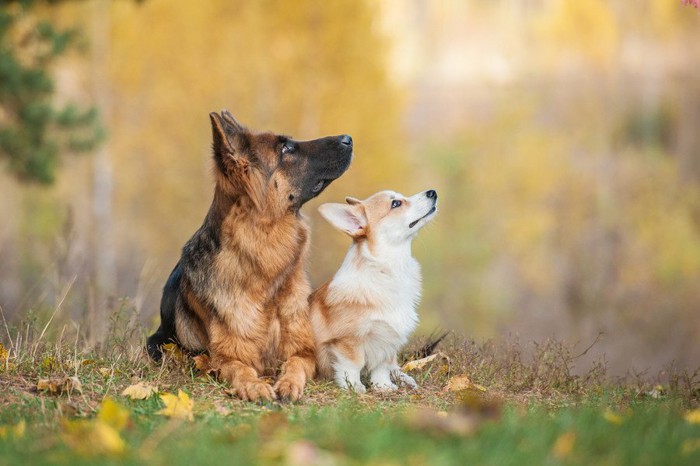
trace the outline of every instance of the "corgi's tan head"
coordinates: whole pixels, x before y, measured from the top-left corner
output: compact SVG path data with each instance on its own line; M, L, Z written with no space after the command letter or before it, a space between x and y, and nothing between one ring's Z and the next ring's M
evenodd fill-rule
M392 191L382 191L371 196L363 201L350 197L346 197L347 204L329 203L319 206L319 211L324 218L337 228L352 237L354 241L368 240L372 243L379 245L399 245L411 241L417 232L434 217L437 211L437 193L433 190L427 190L408 197Z

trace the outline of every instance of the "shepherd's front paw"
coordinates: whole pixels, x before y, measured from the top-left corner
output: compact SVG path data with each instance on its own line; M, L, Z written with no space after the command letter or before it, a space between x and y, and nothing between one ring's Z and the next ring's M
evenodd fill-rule
M295 401L299 400L302 395L305 384L304 381L300 381L293 377L288 377L282 376L275 385L274 389L281 400L286 400Z

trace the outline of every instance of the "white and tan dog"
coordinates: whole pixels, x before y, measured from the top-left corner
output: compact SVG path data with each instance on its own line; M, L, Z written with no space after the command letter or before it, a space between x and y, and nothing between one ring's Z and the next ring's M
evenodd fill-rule
M360 373L364 366L368 368L372 388L379 390L395 390L397 386L392 379L415 388L417 384L413 378L401 371L397 363L397 354L418 323L417 308L421 292L421 279L420 266L411 253L411 242L419 230L434 217L437 209L437 193L432 189L407 198L393 191L382 191L363 201L348 197L345 204L330 203L321 205L318 210L330 223L353 238L353 242L340 268L333 278L310 296L312 324L317 344L317 369L322 377L333 378L339 386L362 393L367 390L360 380Z

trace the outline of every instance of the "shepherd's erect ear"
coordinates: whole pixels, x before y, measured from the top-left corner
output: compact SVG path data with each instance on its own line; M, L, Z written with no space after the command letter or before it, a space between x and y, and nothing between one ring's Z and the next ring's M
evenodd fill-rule
M336 203L327 203L319 206L318 209L322 216L335 227L354 238L358 238L364 236L366 232L367 220L362 205L348 205Z
M226 122L230 124L233 128L239 131L244 131L245 127L238 122L232 115L228 110L222 108L221 115Z
M350 205L354 205L361 204L362 201L356 198L348 196L348 197L345 198L346 203Z
M213 112L209 114L212 126L212 132L213 148L215 155L221 154L223 152L233 153L233 149L226 135L225 128L227 124L218 113Z

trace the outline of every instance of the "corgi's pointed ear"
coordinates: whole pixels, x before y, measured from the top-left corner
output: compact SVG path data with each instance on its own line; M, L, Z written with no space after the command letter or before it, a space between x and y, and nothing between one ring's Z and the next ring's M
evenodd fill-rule
M318 210L325 219L335 227L354 238L358 238L364 236L367 223L364 211L361 205L348 205L336 203L327 203L319 206Z
M362 201L356 198L348 196L348 197L345 198L346 203L350 205L354 205L361 204L362 202Z

